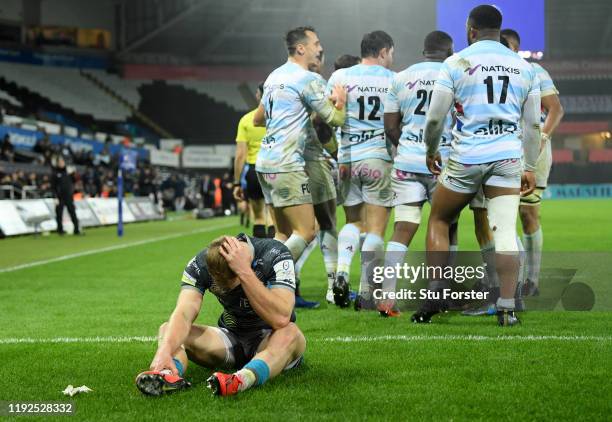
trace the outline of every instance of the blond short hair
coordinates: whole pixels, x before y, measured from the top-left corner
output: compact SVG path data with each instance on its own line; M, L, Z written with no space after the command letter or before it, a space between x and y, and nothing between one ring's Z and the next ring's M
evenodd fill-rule
M225 236L222 236L212 241L208 247L206 259L208 270L214 282L222 288L228 285L236 276L235 272L231 270L225 258L220 254L221 247L225 242Z

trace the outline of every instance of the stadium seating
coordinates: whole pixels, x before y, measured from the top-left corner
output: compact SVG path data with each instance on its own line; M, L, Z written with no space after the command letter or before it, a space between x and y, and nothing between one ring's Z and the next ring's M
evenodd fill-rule
M122 79L118 75L109 73L102 70L92 70L84 71L97 79L107 87L125 100L130 104L136 108L139 106L141 98L138 90L139 86L146 82L142 80Z
M238 84L235 82L211 81L190 80L176 80L167 82L172 85L179 85L183 87L194 91L200 94L208 96L218 102L224 103L236 110L243 111L247 111L248 107L238 90ZM252 92L255 92L256 86L252 83Z
M36 93L73 111L84 114L88 114L99 120L116 121L125 121L131 114L131 110L98 88L90 81L81 75L79 69L44 66L36 66L11 63L3 63L0 67L0 76L7 80Z
M235 110L226 104L218 102L206 95L198 94L194 89L187 89L181 85L168 83L160 81L140 86L141 102L139 110L155 121L178 138L196 140L206 140L211 143L230 143L235 139L237 123L244 113Z
M589 151L589 156L588 161L596 163L612 163L612 149L594 149Z
M12 105L19 107L22 105L20 101L8 93L3 90L0 90L0 101L4 101Z
M570 163L574 161L574 154L573 150L569 149L554 149L552 150L553 162L556 163Z

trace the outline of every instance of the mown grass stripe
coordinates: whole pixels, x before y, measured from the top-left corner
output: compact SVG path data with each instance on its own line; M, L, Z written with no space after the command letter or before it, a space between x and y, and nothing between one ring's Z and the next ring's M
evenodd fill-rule
M612 341L612 336L574 336L552 335L527 335L523 336L515 335L483 336L479 335L385 335L381 336L354 336L313 338L307 339L311 342L342 343L361 343L391 341L470 341L476 342L499 341L536 342L554 341L573 342L589 342ZM150 336L97 336L95 337L66 337L44 338L8 338L0 339L0 345L16 344L83 343L121 343L152 342L157 341L156 337Z
M100 253L118 250L147 244L176 238L195 234L216 231L236 226L235 222L234 224L228 224L212 227L208 227L190 231L184 232L137 241L129 243L116 245L69 254L53 258L18 265L4 268L0 268L0 273L14 272L20 270L67 260Z

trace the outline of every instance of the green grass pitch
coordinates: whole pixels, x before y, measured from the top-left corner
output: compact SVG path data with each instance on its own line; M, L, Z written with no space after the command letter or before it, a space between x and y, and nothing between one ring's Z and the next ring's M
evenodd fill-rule
M86 237L25 237L0 240L0 401L67 401L61 392L68 384L89 386L94 392L73 397L77 420L292 420L297 419L364 420L609 420L612 410L612 313L607 311L611 294L610 282L595 281L596 310L589 312L525 312L521 326L499 329L490 317L471 318L454 315L438 318L430 326L412 325L406 312L398 319L381 319L376 313L337 309L324 303L326 283L320 252L314 252L302 273L303 296L323 301L320 310L298 311L298 322L308 341L305 366L234 398L214 398L204 386L209 370L191 365L186 373L194 388L163 398L143 397L134 386L135 375L148 367L156 348L152 341L108 342L108 337L154 336L159 325L169 316L176 299L182 269L189 259L217 235L240 232L236 217L204 221L188 219L128 225L123 239L117 240L114 227L87 230ZM542 211L546 251L597 252L609 258L592 265L608 272L612 265L612 201L545 201ZM476 250L471 214L465 211L460 222L460 250ZM215 324L221 308L212 295L207 294L198 322ZM15 343L16 339L49 339L76 338L72 343ZM413 249L424 249L424 226L413 242ZM1 270L37 261L48 261L44 264L5 272ZM103 342L83 342L78 339L104 337ZM355 261L352 279L357 280L359 268ZM105 247L105 252L88 253Z

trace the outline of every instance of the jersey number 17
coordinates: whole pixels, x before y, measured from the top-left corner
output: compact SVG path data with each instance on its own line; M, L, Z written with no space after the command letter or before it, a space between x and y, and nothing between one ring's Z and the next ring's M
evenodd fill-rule
M501 93L499 100L499 104L505 104L507 97L507 93L509 82L509 76L498 76L498 80L503 81ZM494 103L493 80L493 76L489 76L482 81L487 87L487 99L489 104Z

